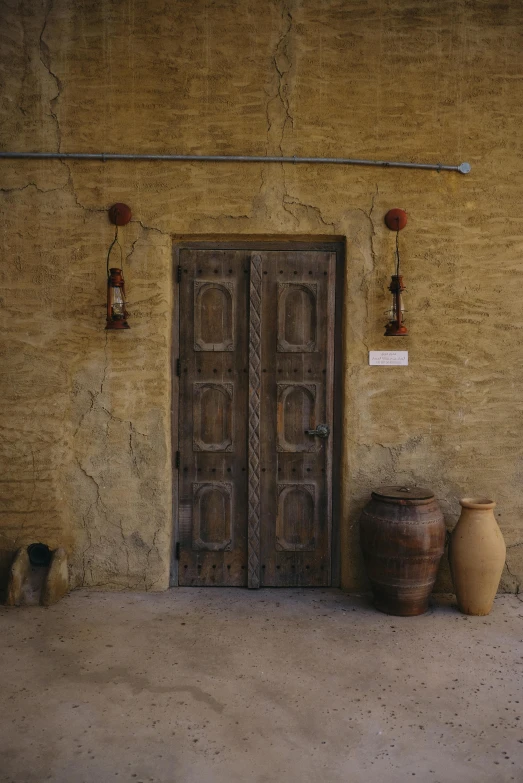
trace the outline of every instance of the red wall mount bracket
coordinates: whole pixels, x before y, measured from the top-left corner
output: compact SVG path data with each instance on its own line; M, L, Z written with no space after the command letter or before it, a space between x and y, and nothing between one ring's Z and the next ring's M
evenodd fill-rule
M406 225L408 220L407 213L403 210L398 208L394 208L389 210L386 214L384 219L387 227L391 230L395 231L399 231L403 229Z
M132 215L130 207L123 203L115 203L108 210L109 219L112 224L116 226L122 226L126 225L130 222Z

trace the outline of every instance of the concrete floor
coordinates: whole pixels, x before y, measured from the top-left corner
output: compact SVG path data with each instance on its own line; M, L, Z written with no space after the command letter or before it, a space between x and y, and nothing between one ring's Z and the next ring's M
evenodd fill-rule
M158 594L75 592L53 608L0 609L0 624L3 652L0 674L2 698L0 744L0 781L13 782L106 783L110 781L169 783L271 783L279 780L322 783L404 783L414 777L422 783L493 783L523 780L523 605L515 595L499 596L489 618L471 618L459 614L448 598L421 618L395 618L374 612L367 598L350 596L334 590L260 590L184 588Z

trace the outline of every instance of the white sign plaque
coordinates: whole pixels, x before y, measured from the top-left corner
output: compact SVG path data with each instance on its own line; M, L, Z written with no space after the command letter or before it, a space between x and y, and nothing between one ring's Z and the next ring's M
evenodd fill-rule
M408 351L369 351L369 365L386 366L408 366Z

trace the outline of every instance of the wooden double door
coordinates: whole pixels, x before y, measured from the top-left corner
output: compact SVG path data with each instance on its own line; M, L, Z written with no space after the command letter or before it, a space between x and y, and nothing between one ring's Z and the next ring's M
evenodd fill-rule
M333 485L338 471L333 461L338 416L334 408L336 319L337 249L206 249L189 247L178 249L179 320L177 369L178 417L176 424L177 537L175 569L179 585L250 586L327 586L333 584Z

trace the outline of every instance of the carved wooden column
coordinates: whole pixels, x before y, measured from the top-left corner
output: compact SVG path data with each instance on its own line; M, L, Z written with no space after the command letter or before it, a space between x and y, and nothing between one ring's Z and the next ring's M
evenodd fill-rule
M261 302L262 264L261 257L256 254L251 257L250 270L249 345L249 402L248 425L248 588L259 588L260 584L260 427L261 352Z

